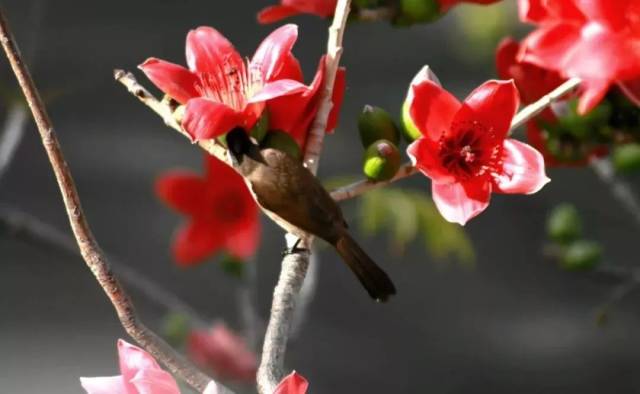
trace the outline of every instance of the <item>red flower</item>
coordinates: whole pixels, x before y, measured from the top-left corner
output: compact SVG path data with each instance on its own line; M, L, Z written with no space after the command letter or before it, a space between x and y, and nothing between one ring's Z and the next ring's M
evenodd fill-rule
M537 192L549 181L545 174L543 156L532 147L516 140L507 138L511 122L519 104L519 95L512 81L488 81L476 89L461 103L437 83L434 75L425 67L413 80L407 100L412 121L423 135L408 147L407 151L419 170L432 179L432 195L437 207L446 220L463 225L488 207L492 192L529 194Z
M309 385L307 380L301 375L294 371L284 378L279 384L275 390L273 394L305 394L307 391Z
M177 211L189 217L188 221L178 232L174 241L173 252L178 263L185 266L194 264L225 248L230 254L242 259L247 258L254 254L259 242L260 227L259 222L259 211L243 180L233 169L214 157L206 155L206 173L204 178L190 172L174 171L164 174L158 181L156 185L157 194L164 202Z
M257 369L257 359L255 354L249 350L244 340L226 327L226 325L219 323L209 330L205 331L195 331L190 334L187 341L187 350L191 358L197 363L203 367L210 369L215 375L225 380L242 381L251 383L255 381Z
M308 132L318 112L324 84L325 72L325 57L323 56L319 63L317 72L311 84L302 92L278 98L268 101L267 106L269 114L269 129L287 132L294 138L302 150L304 150ZM344 68L340 68L337 73L333 91L332 101L333 105L326 128L326 132L332 132L337 125L339 112L342 104L346 81L346 73Z
M609 0L519 0L520 14L522 20L539 24L538 29L531 33L523 42L523 47L520 54L521 59L547 69L556 71L565 77L577 77L583 80L579 111L584 114L594 108L603 98L612 85L632 82L640 77L640 0L613 1ZM630 94L631 99L639 96Z
M454 6L460 3L467 3L483 5L487 5L495 3L502 0L439 0L440 6L440 11L445 12Z
M258 15L258 21L262 24L267 24L276 22L282 19L304 13L316 15L325 18L333 15L338 0L281 0L281 4L264 8Z
M187 104L182 125L194 141L213 138L221 135L238 126L248 129L254 125L265 107L265 101L275 98L303 91L307 88L298 81L290 78L295 77L297 61L290 52L297 38L297 25L286 25L274 31L263 41L250 61L245 62L230 42L215 29L208 27L200 27L189 32L186 43L186 54L188 69L178 65L154 58L147 59L140 67L147 76L157 87L182 104Z

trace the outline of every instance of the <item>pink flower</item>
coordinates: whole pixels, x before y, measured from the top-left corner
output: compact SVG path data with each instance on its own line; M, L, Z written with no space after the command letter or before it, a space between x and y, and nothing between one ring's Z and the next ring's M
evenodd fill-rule
M269 6L263 9L258 15L258 22L264 24L273 23L285 18L305 13L312 14L325 18L333 15L338 0L281 0L280 5Z
M294 371L284 378L279 384L275 390L273 394L305 394L307 391L309 385L307 380L301 375Z
M106 377L80 378L81 384L88 394L180 394L179 389L172 375L161 369L153 357L143 350L120 339L117 344L118 348L120 370L121 375Z
M640 0L519 0L520 15L523 20L537 24L538 28L523 41L523 47L520 53L520 59L547 69L556 71L566 78L577 77L582 80L579 110L583 114L594 108L603 98L612 85L619 84L633 102L640 103L637 80L640 76Z
M461 103L447 91L442 88L426 66L413 80L407 100L411 120L423 135L408 147L407 152L419 170L432 180L432 195L438 209L446 220L463 225L488 207L492 192L528 194L537 192L550 180L545 176L543 156L531 146L508 137L511 121L517 110L519 103L518 91L512 81L488 81L476 89Z
M187 171L173 171L163 174L156 183L156 193L170 207L188 217L188 221L176 234L173 247L174 256L180 265L187 266L200 262L209 256L224 249L237 258L244 259L252 256L258 247L260 236L259 210L242 178L230 167L211 155L205 155L205 175L201 176Z
M189 335L187 343L187 349L190 356L194 361L203 367L209 369L217 376L223 379L238 381L255 382L257 367L257 359L255 354L249 350L244 340L230 330L223 324L217 324L208 331L194 331Z
M297 25L286 25L274 31L263 41L250 61L245 62L229 41L216 30L210 27L200 27L188 33L186 44L186 54L188 69L178 65L154 58L147 59L140 67L150 80L160 89L186 107L182 125L194 141L213 138L226 133L235 127L251 128L260 116L268 100L304 91L306 86L290 77L295 73L294 67L299 67L296 60L290 52L297 38Z

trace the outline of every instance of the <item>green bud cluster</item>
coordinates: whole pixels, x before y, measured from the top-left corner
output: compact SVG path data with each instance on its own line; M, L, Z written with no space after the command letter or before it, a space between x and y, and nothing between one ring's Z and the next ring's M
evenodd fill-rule
M582 239L582 223L577 210L573 205L565 203L555 207L550 214L547 220L547 235L554 244L557 253L558 263L561 268L568 271L584 271L593 269L602 260L602 248L600 244L596 242Z
M358 126L361 142L365 149L363 160L363 171L366 177L373 181L385 181L393 178L400 168L401 164L401 155L398 147L400 142L400 137L401 133L398 127L389 113L382 108L366 105L358 118Z

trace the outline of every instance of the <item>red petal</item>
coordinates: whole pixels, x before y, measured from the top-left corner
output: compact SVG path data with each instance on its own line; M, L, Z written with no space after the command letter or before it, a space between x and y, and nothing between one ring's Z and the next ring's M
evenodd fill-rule
M249 98L249 103L255 103L267 101L279 97L298 93L307 90L307 86L298 81L283 79L266 84L257 94Z
M276 388L273 394L304 394L307 392L309 384L307 380L301 375L294 371L284 378Z
M335 81L333 89L332 101L333 105L328 119L326 131L329 132L333 132L337 126L346 88L346 69L340 67L337 72Z
M302 82L303 80L303 75L301 67L299 62L296 57L290 54L284 59L281 70L273 76L273 80L285 79L289 79Z
M155 186L156 192L162 201L174 209L184 214L196 216L206 207L205 194L207 186L203 179L191 173L186 172L172 171L164 174L158 179Z
M152 82L162 91L182 104L185 104L189 99L200 96L195 87L198 81L197 77L187 69L179 65L153 58L149 58L142 64L139 67Z
M195 71L217 75L221 69L226 71L231 68L241 69L245 66L241 57L230 42L220 33L216 29L209 27L200 27L189 32L187 36L186 45L186 53L187 63L191 71Z
M526 22L538 23L543 21L549 17L549 14L544 4L545 0L518 0L518 4L519 14L521 21Z
M586 114L598 105L606 95L611 85L610 81L597 79L599 80L586 80L581 83L581 93L578 108L578 113L582 115Z
M264 24L268 24L273 23L278 21L301 13L301 11L296 9L292 7L277 5L279 6L270 6L265 8L258 13L257 19L259 23Z
M543 155L532 147L519 141L512 139L506 139L504 142L503 159L503 169L501 174L494 178L494 185L499 192L513 194L530 194L535 193L541 189L549 180L545 173L545 165Z
M272 81L276 75L280 73L282 68L289 60L292 48L296 41L298 36L298 29L296 25L288 24L277 29L265 38L258 48L251 61L252 66L259 67L266 82Z
M496 51L496 67L499 78L507 80L508 79L513 78L513 74L511 70L512 67L517 65L516 57L520 49L520 44L509 36L500 42Z
M410 114L413 121L423 135L435 141L439 139L446 131L450 129L453 119L460 107L460 102L447 91L442 88L435 81L424 78L411 86L413 94L409 94L407 98L409 104Z
M509 131L512 120L519 106L519 95L513 81L506 81L492 80L486 82L472 92L464 101L462 106L454 119L455 128L450 131L456 132L458 127L464 127L470 123L477 122L488 131L484 135L492 141L500 142L505 138Z
M226 133L235 127L243 124L243 117L237 112L223 104L217 103L205 98L197 98L188 101L182 125L193 141L209 139L222 135Z
M178 230L173 243L173 250L174 256L179 265L184 266L190 266L200 262L215 253L223 247L225 237L224 234L225 229L219 224L201 221L195 221Z
M538 65L540 67L557 71L566 75L566 71L563 68L568 56L580 38L580 29L577 25L560 23L541 27L528 35L522 43L522 47L520 57L520 61L524 61Z
M637 1L587 0L576 0L577 5L589 20L595 20L601 23L605 23L610 27L614 29L621 29L631 23L628 18L629 14L635 12L637 13L639 5Z
M471 219L479 214L487 208L489 204L491 191L491 184L483 178L474 180L466 184L456 183L444 184L432 183L432 197L439 211L447 221L464 225Z
M640 106L640 79L636 79L631 81L619 82L618 86L630 101L634 103L636 106Z
M443 167L438 157L439 153L437 142L431 140L423 137L410 144L407 149L407 153L412 161L413 165L417 167L422 173L428 177L435 183L443 183L447 184L455 181L454 177L447 169Z
M256 208L247 213L246 218L231 232L229 232L225 243L225 247L230 254L241 259L248 259L254 255L260 242L260 234L261 230L259 219L258 211L252 198L251 200L246 202L253 205Z

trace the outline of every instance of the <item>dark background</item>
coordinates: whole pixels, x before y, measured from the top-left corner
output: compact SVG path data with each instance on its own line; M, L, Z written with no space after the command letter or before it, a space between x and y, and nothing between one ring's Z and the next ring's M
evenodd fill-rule
M551 170L552 182L536 196L496 196L487 212L466 226L479 256L475 270L435 262L417 245L400 257L387 253L386 240L359 237L368 250L384 265L396 282L400 294L387 305L373 304L331 250L321 254L318 289L300 335L289 347L287 363L311 380L313 393L639 393L640 337L637 309L640 298L632 296L617 306L607 326L600 328L595 325L594 310L609 294L614 284L596 277L562 272L542 256L545 214L558 201L573 201L586 220L588 237L604 242L608 263L636 265L638 229L599 180L587 169ZM29 14L34 0L1 0L20 43L38 29L38 44L32 72L41 89L63 93L49 107L94 232L105 249L180 296L207 317L224 319L233 327L241 327L236 300L238 281L226 276L214 262L183 271L175 266L168 251L171 233L181 219L166 209L153 197L153 181L160 172L174 166L200 169L201 153L139 103L111 78L114 67L132 70L149 55L184 63L184 38L189 29L205 23L221 30L243 54L250 55L262 38L273 28L256 25L253 15L269 1L171 0L45 1L45 15L35 27ZM81 260L4 236L0 238L0 393L81 393L78 377L117 374L115 339L125 336L108 302ZM346 34L344 64L350 72L341 126L327 141L320 176L358 173L361 153L354 120L360 108L367 102L396 110L413 75L423 64L430 63L444 85L461 97L484 80L494 77L491 53L468 56L474 44L455 32L457 26L452 15L432 25L395 30L385 23L352 26ZM30 124L12 167L0 184L0 203L16 206L67 232L68 227L58 191L34 127ZM282 232L264 219L264 237L258 257L259 313L267 318L283 244ZM295 50L309 79L325 46L326 22L312 17L296 18L302 29ZM131 292L144 320L157 328L165 311L135 292ZM404 184L428 192L429 181L418 176ZM14 87L4 58L0 66L5 84Z

